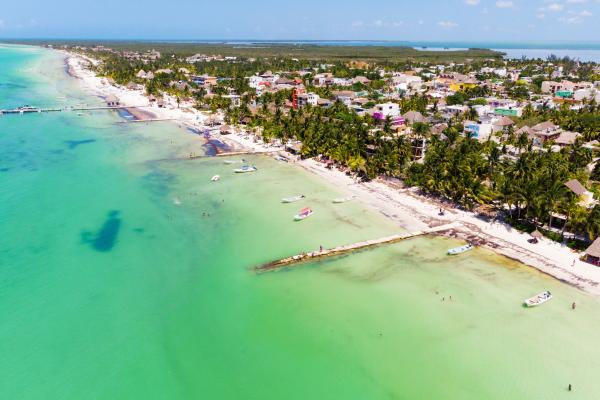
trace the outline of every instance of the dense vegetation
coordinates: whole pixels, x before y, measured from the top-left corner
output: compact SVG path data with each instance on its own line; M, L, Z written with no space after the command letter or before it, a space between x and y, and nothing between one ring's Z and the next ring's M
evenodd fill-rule
M258 114L251 118L250 127L261 127L264 141L297 139L302 142L301 154L306 157L323 156L347 168L365 179L370 179L383 175L401 178L409 185L419 186L426 192L440 196L466 208L488 205L504 213L515 223L532 221L531 230L538 226L554 226L553 215L566 215L566 223L559 224L558 228L594 238L600 234L600 206L589 210L578 205L577 197L563 184L573 178L587 183L590 177L587 167L595 158L591 149L582 147L581 141L558 152L546 151L533 151L527 136L514 137L507 142L519 148L519 155L508 155L506 146L492 141L482 143L463 134L459 120L455 121L440 136L431 134L429 124L414 124L412 135L393 135L388 121L378 125L371 117L361 117L338 102L331 108L307 108L285 114L278 107L273 114L265 105ZM575 112L566 110L556 111L547 115L564 125L578 122L578 115L588 115L585 120L598 120L600 116L596 105L590 105L585 111ZM415 148L424 138L428 142L426 155L422 162L412 162ZM593 138L600 134L598 127L584 126ZM230 112L230 118L245 112L243 106L241 110ZM547 117L540 112L539 119Z
M464 60L501 58L502 54L495 51L484 49L475 49L455 51L439 51L417 50L411 47L381 46L356 46L334 45L300 44L260 43L260 46L254 45L219 43L179 43L140 41L108 41L86 40L60 41L56 40L26 41L30 44L61 46L62 45L91 47L101 45L120 51L134 51L141 52L156 50L164 54L173 54L177 56L187 56L198 53L203 54L219 54L223 56L234 56L244 58L260 58L269 57L292 58L308 60L344 60L397 61L416 60L434 62L464 62Z

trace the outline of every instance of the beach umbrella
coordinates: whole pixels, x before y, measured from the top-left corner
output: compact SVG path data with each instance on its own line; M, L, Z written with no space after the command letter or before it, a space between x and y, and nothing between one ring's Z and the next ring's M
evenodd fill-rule
M531 233L531 236L536 239L540 239L543 238L543 234L538 230L536 229L535 231Z

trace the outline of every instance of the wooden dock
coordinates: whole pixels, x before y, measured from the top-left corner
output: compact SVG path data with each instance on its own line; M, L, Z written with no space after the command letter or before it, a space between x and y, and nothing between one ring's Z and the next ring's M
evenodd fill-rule
M323 250L300 254L282 259L273 261L254 268L258 272L268 272L285 268L302 263L309 262L353 252L383 245L396 243L407 239L445 231L455 228L457 224L449 224L414 232L394 235L378 239L370 240Z
M154 122L175 121L177 119L171 118L152 118L148 119L136 119L121 121L116 122L120 124L141 123Z
M55 112L84 111L107 110L117 110L133 108L144 108L150 106L97 106L83 107L77 106L75 107L69 106L62 108L46 108L6 109L0 109L0 115L9 114L33 114Z
M253 155L268 154L275 153L281 151L281 149L274 149L272 150L257 150L243 151L227 152L221 153L214 155L217 157L226 157L230 156L247 155Z

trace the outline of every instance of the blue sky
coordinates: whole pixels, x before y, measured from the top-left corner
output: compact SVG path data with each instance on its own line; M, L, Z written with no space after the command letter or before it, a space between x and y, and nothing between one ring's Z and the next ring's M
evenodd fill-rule
M100 1L78 0L29 0L26 7L20 2L6 0L0 9L0 37L9 38L41 37L54 38L177 39L345 39L431 41L600 41L600 29L598 25L600 14L600 0L424 0L420 1L382 0L369 2L362 0L327 1L323 0L274 1L222 0L211 1L175 0L106 0Z

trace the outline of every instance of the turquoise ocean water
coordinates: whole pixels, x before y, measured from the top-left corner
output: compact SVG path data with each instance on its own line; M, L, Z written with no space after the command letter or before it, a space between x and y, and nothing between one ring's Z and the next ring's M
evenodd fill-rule
M341 195L310 174L266 157L254 158L258 173L237 176L219 159L190 160L185 155L204 151L202 139L170 123L125 125L115 112L2 115L0 126L0 398L15 399L477 399L593 399L600 391L600 351L597 344L600 305L597 300L521 265L480 249L452 261L444 255L447 248L458 244L452 240L424 238L278 273L255 275L251 266L293 253L387 235L398 230L379 215L354 202L335 206L330 200ZM34 48L4 46L0 48L0 107L102 104L65 73L62 54ZM556 298L537 310L521 308L521 300L547 288ZM315 208L315 216L296 224L291 217L303 206ZM308 195L303 204L282 205L278 199L299 193ZM221 174L221 182L209 182L214 174ZM579 304L575 313L569 308L573 300ZM575 392L565 391L570 382Z

